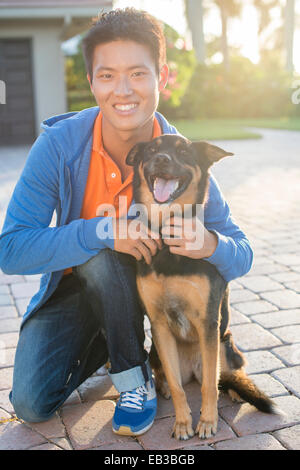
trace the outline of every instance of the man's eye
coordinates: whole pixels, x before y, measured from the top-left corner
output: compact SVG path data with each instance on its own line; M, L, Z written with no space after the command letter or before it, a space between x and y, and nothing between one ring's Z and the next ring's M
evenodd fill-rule
M108 79L109 79L113 76L110 74L103 74L99 76L101 77L99 78Z
M144 72L140 71L141 72L134 72L132 75L136 77L138 77L144 75Z

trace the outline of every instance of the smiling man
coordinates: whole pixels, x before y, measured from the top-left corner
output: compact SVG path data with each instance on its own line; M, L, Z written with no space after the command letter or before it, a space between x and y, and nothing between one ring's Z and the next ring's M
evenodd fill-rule
M162 246L162 241L148 232L148 238L117 237L120 216L119 197L126 197L125 213L132 204L132 168L124 163L129 150L138 142L151 140L163 134L176 134L176 130L156 111L160 93L167 83L168 73L165 52L165 40L159 22L149 14L132 9L124 9L101 15L84 38L83 49L89 83L97 103L97 107L53 117L42 123L44 131L33 145L9 205L0 241L0 267L7 274L43 274L39 292L32 298L23 319L16 353L11 401L18 417L30 422L48 420L75 389L109 359L111 366L108 373L120 395L113 418L113 431L120 434L139 435L152 426L156 412L156 395L144 342L143 312L137 295L135 261L144 259L148 264ZM215 180L211 176L208 201L205 208L205 233L203 246L196 251L186 250L185 239L164 241L181 255L203 258L214 264L227 281L245 274L251 267L252 252L246 237L233 221ZM115 236L100 237L97 228L104 217ZM116 217L99 216L98 208L103 205L115 207ZM56 210L56 227L49 226Z

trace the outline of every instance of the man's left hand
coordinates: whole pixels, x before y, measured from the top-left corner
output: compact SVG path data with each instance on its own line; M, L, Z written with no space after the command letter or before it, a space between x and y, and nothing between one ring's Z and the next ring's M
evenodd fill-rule
M218 242L217 237L214 233L207 230L199 219L193 218L186 223L184 221L181 217L176 216L166 219L161 232L164 243L169 246L169 249L171 253L180 255L195 259L208 258L214 253ZM166 238L170 236L175 238Z

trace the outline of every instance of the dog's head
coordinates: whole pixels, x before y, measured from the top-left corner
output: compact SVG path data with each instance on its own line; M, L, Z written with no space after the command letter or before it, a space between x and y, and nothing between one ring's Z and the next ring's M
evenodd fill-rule
M192 142L182 136L165 134L149 142L141 142L134 146L126 157L126 164L134 166L134 198L136 202L147 204L170 204L174 203L182 205L187 204L201 204L205 201L208 179L208 171L211 165L222 158L233 154L225 151L218 147L205 142Z

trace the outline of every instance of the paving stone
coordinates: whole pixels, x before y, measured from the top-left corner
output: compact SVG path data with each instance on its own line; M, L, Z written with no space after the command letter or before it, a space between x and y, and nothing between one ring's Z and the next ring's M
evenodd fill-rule
M283 253L285 254L276 255L272 255L271 258L272 259L277 262L286 265L291 266L300 264L300 255L293 254L289 254Z
M250 375L250 377L253 381L256 386L265 393L268 397L272 398L273 397L285 395L289 395L289 393L285 387L277 380L274 379L271 375L267 374L253 374L255 375Z
M10 389L12 385L13 371L13 367L9 368L0 369L0 390Z
M235 309L231 307L230 310L230 325L241 324L246 323L250 323L251 320L246 316L242 314Z
M289 390L297 396L300 397L300 366L293 366L295 367L286 368L282 369L272 372L272 376L277 379Z
M276 310L275 306L269 302L262 300L258 300L254 301L244 302L234 304L234 308L240 312L241 313L247 315L251 315L266 312L270 312Z
M251 290L251 291L259 293L259 292L276 290L285 288L281 285L281 284L271 279L267 276L263 276L254 276L241 278L241 282L246 288Z
M286 326L278 328L271 329L271 332L283 342L290 343L295 343L300 342L300 325L288 325L290 326Z
M16 332L12 333L3 333L2 335L0 331L0 350L3 348L14 348L17 346L19 335L20 334Z
M20 275L6 275L2 273L1 275L0 273L0 284L13 284L21 282L24 282L24 277Z
M244 289L243 288L243 286L237 281L231 281L229 285L230 287L230 292L234 290Z
M259 349L268 349L274 346L281 345L281 342L274 336L266 330L256 324L250 323L251 324L234 325L230 328L233 335L235 341L238 347L243 351L249 351Z
M222 417L237 434L239 436L243 436L247 435L273 431L300 423L300 401L297 397L291 396L281 396L272 399L286 415L278 415L262 413L249 404L247 403L241 404L235 404L230 407L225 407L220 409L219 412Z
M287 282L286 281L285 286L289 289L291 289L297 292L298 293L300 293L300 280L295 280L297 281Z
M300 307L300 294L297 293L293 291L286 289L283 290L266 292L261 292L261 297L271 302L275 305L281 309L291 309Z
M40 287L40 283L35 281L36 282L26 282L14 284L11 285L12 295L13 293L14 298L27 298L27 297L35 295L38 291Z
M24 424L16 421L0 425L0 450L24 450L45 443L46 441L44 437L33 431Z
M101 376L91 377L87 379L84 383L79 386L78 390L82 399L84 402L91 401L95 401L103 399L116 398L120 395L113 385L110 378L107 374L106 376Z
M52 438L51 441L59 447L63 449L64 450L73 450L73 449L70 443L67 438Z
M246 372L249 374L251 374L263 372L267 372L284 367L284 364L275 356L270 352L265 350L261 350L259 351L255 351L247 352L244 354L247 361Z
M287 345L285 346L277 347L272 350L272 354L273 353L281 359L287 366L291 366L298 365L300 364L300 345L299 343L297 344Z
M35 423L25 423L28 427L44 436L46 438L51 440L53 438L61 438L66 437L66 435L64 427L62 422L57 412L55 415L49 420L43 422Z
M15 307L16 306L9 305L11 306L0 306L0 320L8 318L14 318L18 316L18 313Z
M74 390L71 394L66 400L63 404L62 406L77 405L82 403L81 398L78 392L78 390Z
M42 445L32 447L27 450L29 450L49 451L52 450L64 450L54 444L50 443L46 443L44 444L40 444Z
M15 351L15 349L0 349L0 369L2 368L11 367L14 365Z
M262 326L266 328L273 328L287 325L296 324L300 324L300 309L292 309L290 310L284 310L274 311L269 313L259 314L251 316L251 320L257 322Z
M168 417L170 418L156 419L153 425L148 432L138 437L138 440L146 450L169 450L182 449L184 448L188 450L190 446L206 445L226 439L231 439L235 435L227 424L220 417L218 423L218 430L215 436L209 439L200 440L197 435L187 441L180 441L171 437L175 417ZM195 429L199 420L200 413L192 413L193 419L193 427Z
M24 298L16 299L15 302L16 307L19 313L19 316L23 316L24 315L31 300L31 297L28 297Z
M87 449L118 442L126 442L129 438L116 435L112 430L112 419L114 412L115 406L113 402L108 400L100 400L102 401L85 403L80 405L68 406L62 408L61 413L62 419L73 448L77 450L82 449Z
M10 291L8 285L0 285L0 295L10 295Z
M289 428L281 429L283 430L275 431L273 434L282 444L290 450L300 450L300 425L296 425Z
M131 441L125 442L119 442L113 443L103 446L97 447L91 450L101 450L110 451L117 450L121 451L132 450L134 451L143 450L143 447L132 439Z
M296 281L300 279L300 274L293 271L288 272L278 273L268 275L270 278L275 280L276 281L284 283L289 282Z
M269 274L273 274L284 271L288 271L288 267L275 263L268 263L264 264L260 264L256 266L253 266L247 276L253 276ZM295 269L294 266L293 269Z
M254 435L237 438L220 442L214 445L217 450L286 450L274 437L268 434L260 434L258 435Z
M5 410L0 407L0 426L4 424L6 422L12 418L10 414Z
M0 408L4 410L9 413L13 414L14 413L14 409L9 399L9 395L10 389L5 389L7 390L1 390L0 393Z
M10 294L0 294L0 305L3 306L13 305L13 300Z
M238 290L235 290L231 292L230 293L230 303L233 304L240 302L242 302L254 300L258 300L259 298L258 296L249 290L247 289L242 289Z
M6 319L1 319L0 322L0 331L3 333L14 332L18 332L20 328L21 323L21 319L19 318L8 318Z

